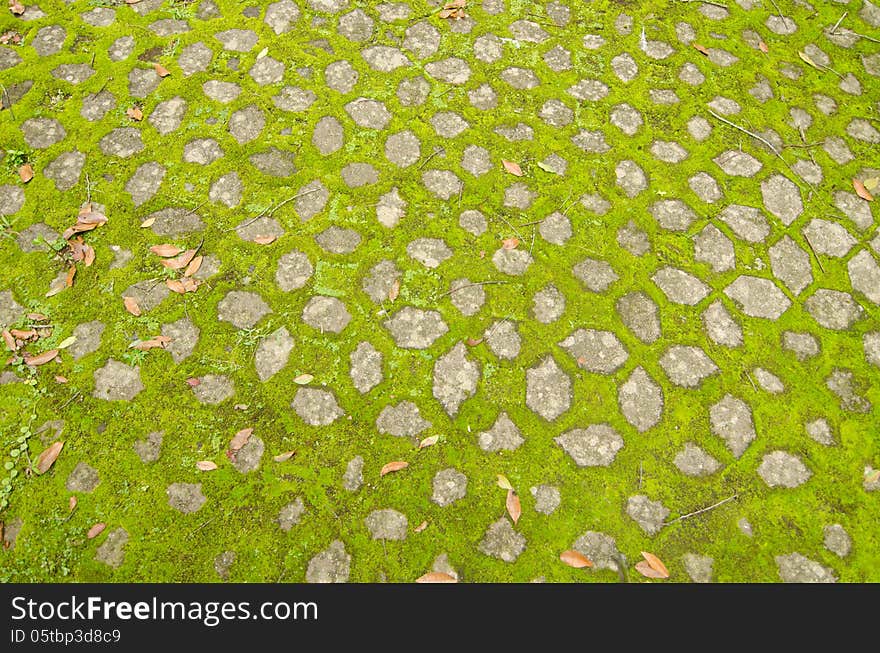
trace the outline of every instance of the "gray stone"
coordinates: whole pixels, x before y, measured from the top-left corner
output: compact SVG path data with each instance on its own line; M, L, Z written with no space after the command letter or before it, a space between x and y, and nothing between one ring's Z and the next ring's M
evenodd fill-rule
M498 357L505 360L512 360L519 354L522 342L518 332L516 323L509 320L502 320L494 323L488 327L484 335L485 341L492 353Z
M727 296L734 300L740 309L748 316L776 320L791 306L791 302L784 294L771 280L757 277L742 275L723 290Z
M204 224L199 215L192 210L178 207L167 207L149 214L146 219L153 221L151 228L155 235L177 237L200 231L204 228ZM164 283L159 285L164 288Z
M80 462L72 471L68 477L65 486L68 492L81 492L90 493L94 491L100 482L98 471L86 463Z
M364 520L366 526L373 540L379 540L402 541L406 539L408 526L408 521L405 515L393 509L373 510Z
M676 467L687 476L698 477L710 476L720 469L721 465L717 460L695 444L691 442L687 442L682 450L677 453L673 461Z
M418 435L431 426L431 423L422 418L418 406L411 401L402 401L394 406L388 405L383 408L376 421L376 426L380 433L386 433L396 437L406 437L415 441Z
M695 346L673 345L660 358L660 364L669 378L674 384L687 388L698 388L704 379L717 373L719 369L712 359L701 349Z
M835 444L834 436L831 428L826 419L822 418L818 418L809 422L805 425L805 429L809 437L815 441L826 446L830 446Z
M677 199L672 200L662 200L654 203L649 207L649 211L653 217L662 228L672 231L686 231L693 222L698 218L690 207L682 201Z
M217 316L219 320L228 322L239 329L249 329L254 327L263 317L272 312L269 307L257 293L245 291L231 291L217 304Z
M579 367L595 373L606 374L611 374L621 367L628 358L628 352L614 333L607 331L601 331L590 329L578 329L558 344L576 360Z
M835 290L821 288L805 301L804 305L807 311L816 321L819 325L832 330L844 330L848 329L863 316L864 310L848 293Z
M305 511L305 507L302 498L298 497L280 509L277 519L280 529L285 532L289 532L293 527L299 523Z
M125 190L130 196L135 207L138 207L152 199L158 191L165 176L166 170L164 166L154 161L150 161L139 166L125 185Z
M650 500L647 496L641 495L634 495L628 499L627 503L626 512L642 529L646 533L651 536L656 535L662 528L665 520L671 512L660 502Z
M363 394L368 392L383 381L383 355L368 342L364 341L359 343L357 348L350 354L350 375L355 388Z
M759 209L736 204L731 204L724 208L718 216L734 233L738 238L751 243L763 242L769 233L770 229L768 222Z
M184 147L183 158L184 162L195 163L201 165L207 165L223 157L224 152L215 139L208 138L190 140Z
M438 311L418 309L410 306L406 306L382 323L392 336L397 346L406 349L426 349L449 330Z
M417 136L410 131L406 130L392 135L386 139L384 152L387 159L399 167L404 168L416 163L420 157L420 142Z
M99 141L99 146L102 152L108 156L113 156L121 158L128 158L143 150L144 146L139 129L131 127L124 127L114 129Z
M515 451L524 441L520 431L516 425L511 421L506 412L502 411L498 416L494 424L489 430L482 432L478 435L478 444L482 450L489 452L505 451Z
M207 500L202 491L202 484L185 483L180 482L171 484L167 487L166 492L168 499L168 504L174 509L184 514L190 514L196 512L204 505Z
M753 371L754 377L758 384L760 386L766 391L772 394L779 394L785 391L785 386L777 376L765 369L757 366Z
M265 446L263 440L256 436L251 436L245 444L231 456L231 461L236 470L243 474L249 473L255 471L259 468L261 460L265 450Z
M270 146L268 150L254 154L248 157L249 161L258 171L267 176L281 178L288 177L292 175L296 172L296 168L293 162L293 155Z
M354 492L360 489L363 483L363 474L364 460L362 456L357 456L348 462L345 473L343 477L343 486L347 491Z
M129 539L129 534L124 528L118 527L110 532L102 544L96 549L95 560L106 564L112 568L117 570L123 564L125 555L125 548Z
M870 402L859 393L859 389L863 384L856 380L852 371L835 367L825 381L827 388L838 398L842 410L859 413L869 413L872 407Z
M41 58L53 55L61 51L67 36L66 30L61 25L49 25L39 29L31 42L31 46Z
M526 548L526 538L521 534L516 532L506 518L502 517L489 526L478 547L480 552L508 563L513 563Z
M648 344L653 343L661 336L661 326L659 318L659 311L657 306L649 296L640 291L623 295L616 303L616 309L622 321L639 339Z
M258 41L258 35L251 30L233 29L227 30L215 33L214 36L223 46L225 50L229 51L246 53L252 50L256 45Z
M839 524L827 525L823 530L824 539L823 543L826 549L841 558L848 556L851 550L852 543L850 538L844 527Z
M788 555L775 557L780 578L787 583L834 583L838 580L832 570L796 552Z
M176 321L163 325L162 330L162 335L170 338L170 342L166 343L165 349L171 354L172 360L176 363L180 363L192 354L198 342L200 330L188 317L182 317Z
M728 447L737 459L742 455L756 436L751 410L745 402L727 393L720 401L710 407L710 421L713 434L724 439Z
M742 328L731 316L721 301L715 300L702 314L703 324L709 338L716 344L733 348L741 346L743 342Z
M506 249L502 247L495 252L492 258L493 265L502 273L512 276L521 276L528 268L533 260L532 256L524 249Z
M795 183L782 175L775 174L762 181L761 188L763 203L767 210L778 218L787 226L793 222L800 216L804 209L799 189Z
M233 396L234 392L234 387L233 382L229 377L222 375L209 374L199 377L199 383L192 387L193 394L200 403L212 405L218 405Z
M547 356L543 361L526 370L526 406L543 418L549 421L555 420L570 408L572 399L572 382L568 375L561 369L552 356Z
M802 232L808 242L816 253L839 258L846 256L853 246L857 245L857 240L841 224L817 218L813 218L803 229Z
M711 291L710 287L695 276L677 268L667 266L658 270L652 275L651 279L671 302L678 304L694 306L704 299Z
M11 215L16 213L21 209L25 202L25 197L23 189L16 186L6 185L0 185L0 215Z
M847 270L853 290L863 293L867 299L875 304L880 305L880 268L874 258L868 250L861 250L847 262Z
M352 163L345 166L340 173L343 180L349 188L358 188L363 186L377 183L379 178L379 172L373 165L366 163Z
M364 128L380 130L384 129L392 118L392 114L388 110L383 103L369 98L361 97L352 101L345 105L345 111L357 125Z
M377 304L381 304L389 299L389 294L398 282L401 277L401 272L393 262L389 260L382 260L371 268L369 273L364 279L362 283L362 287L365 293ZM421 319L417 316L408 316L406 320L413 319Z
M795 488L806 482L813 475L799 458L787 452L777 450L769 453L764 456L757 470L758 474L769 487Z
M761 162L751 155L745 152L737 150L728 150L717 156L712 161L726 173L731 176L752 177L760 171L763 166Z
M664 406L663 393L661 388L642 367L637 366L627 380L618 387L618 402L621 412L626 420L640 432L646 431L659 423L662 416Z
M694 238L694 257L696 261L709 264L713 271L718 273L733 269L735 265L735 254L732 242L714 225L709 224Z
M596 292L603 292L620 278L613 269L610 264L605 261L591 258L586 258L575 265L572 270L574 276L580 280L589 291Z
M437 268L444 261L452 256L452 251L446 244L444 240L437 238L419 238L412 241L407 245L406 250L408 255L429 269Z
M782 336L782 345L784 349L794 352L798 359L802 361L817 355L820 351L819 341L811 333L801 333L785 331Z
M50 246L60 238L59 234L44 223L36 223L24 229L19 232L16 238L16 242L23 253L41 252L49 252Z
M561 496L558 488L553 486L542 484L543 485L533 486L530 491L535 500L535 510L542 514L549 515L556 511L561 503Z
M456 415L463 401L475 394L480 375L480 365L467 357L467 349L463 343L459 341L449 352L438 358L434 366L433 379L433 395L441 404L446 412L452 417Z
M211 186L209 192L209 199L213 202L220 202L228 208L234 208L240 204L243 190L243 186L240 178L237 172L233 171L218 178Z
M467 477L459 471L453 468L448 468L438 472L434 477L432 483L433 492L431 500L439 506L444 507L449 505L456 501L465 497L467 488Z
M234 551L224 551L216 556L213 563L214 569L220 579L225 581L228 580L230 569L234 563L237 557Z
M561 291L553 284L549 284L537 292L533 297L533 302L532 311L537 321L543 324L548 324L557 320L564 313L565 307L565 297Z
M798 295L812 282L813 278L810 257L797 243L786 234L774 245L768 251L772 271L775 277L784 283L793 294Z
M323 333L328 332L337 334L342 332L351 320L351 316L344 303L335 297L315 296L310 299L305 306L302 313L302 321Z
M615 429L607 424L594 424L582 429L578 428L570 430L553 439L575 462L580 467L610 466L618 452L624 445L623 439Z
M294 342L288 330L282 326L261 340L255 352L254 359L258 378L264 382L283 369L294 346Z
M75 150L63 153L53 160L43 171L45 176L53 181L58 191L65 191L69 190L78 184L83 167L87 156L83 153Z
M326 426L332 423L345 414L341 407L339 406L333 393L329 391L315 388L302 387L297 390L291 406L300 418L307 424L311 426Z
M584 555L593 562L595 569L600 570L605 569L617 571L619 567L618 561L621 555L618 549L614 538L604 533L592 531L588 531L575 541L572 548Z
M344 583L348 581L352 556L346 552L344 545L340 540L334 540L328 548L315 555L309 562L305 577L307 583Z
M327 66L324 71L325 82L328 87L343 94L347 94L353 91L360 77L359 72L346 60L341 60L332 63Z
M143 463L149 463L156 462L159 458L161 451L161 447L163 440L163 432L152 432L143 440L139 440L134 443L134 448L135 452Z
M691 553L687 553L682 556L682 560L686 571L692 582L697 583L709 583L712 579L714 561L711 557Z
M144 389L140 376L140 368L136 366L133 367L110 358L105 365L94 372L95 387L93 393L95 398L111 401L130 401Z
M325 116L316 123L312 138L312 142L321 155L328 156L334 153L342 148L344 144L344 129L341 123L335 118L331 116Z
M481 285L473 283L467 278L453 280L450 284L450 289L449 298L451 302L464 316L469 317L477 314L484 303L486 299L486 292Z
M875 366L880 367L880 332L870 332L863 335L863 345L867 361Z

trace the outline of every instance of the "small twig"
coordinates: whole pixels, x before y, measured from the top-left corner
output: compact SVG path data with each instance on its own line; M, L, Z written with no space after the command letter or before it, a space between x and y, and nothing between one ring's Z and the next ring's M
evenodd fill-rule
M203 528L208 524L215 520L218 517L214 516L216 517L212 517L204 522L193 530L189 532L186 536L187 539Z
M757 392L757 388L749 372L746 372L746 375L750 383L755 391Z
M503 280L489 280L491 281L476 282L467 284L460 286L443 293L437 296L437 299L441 298L463 289L470 287L494 284L506 284L511 282Z
M436 145L432 153L419 165L418 169L422 169L430 160L439 154L444 151L442 147Z
M844 29L846 30L841 31L841 35L850 34L864 39L876 43L880 43L880 39L879 39L862 34L849 29Z
M696 2L709 5L715 6L721 8L728 9L727 5L722 3L711 0L678 0L679 2L686 3L691 3Z
M8 109L14 121L16 119L14 113L12 109L12 102L5 85L0 84L0 89L2 89L3 95L6 99L4 102L1 96L0 99L0 104L2 104L4 108Z
M712 510L728 502L738 498L738 494L735 494L714 504L690 513L681 516L671 521L663 522L664 527L689 518Z
M72 397L59 408L59 411L64 409L65 408L81 394L80 391L76 391Z
M639 463L638 484L638 489L641 490L643 481L643 464L641 460Z
M517 229L513 224L508 221L503 215L499 214L496 216L499 218L512 229L522 243L525 240L521 233Z
M763 137L734 123L719 115L711 109L707 110L713 117L758 140L771 149L771 151L785 163L785 161L782 156L772 143Z
M845 11L843 15L838 20L834 25L830 31L830 32L833 36L835 34L837 29L848 14L848 11Z
M804 233L804 238L807 243L817 262L824 275L825 272L824 267L816 251L806 233Z
M319 188L314 188L298 193L282 201L273 207L271 204L251 219L237 226L224 230L226 232L237 230L237 229L246 227L265 215L268 217L272 216L276 211L289 202L299 198L319 191ZM194 211L198 209L193 209Z

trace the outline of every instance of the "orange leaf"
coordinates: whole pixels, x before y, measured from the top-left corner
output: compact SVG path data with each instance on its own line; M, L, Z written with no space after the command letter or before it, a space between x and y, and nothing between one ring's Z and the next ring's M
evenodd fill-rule
M126 111L126 115L133 120L137 121L141 121L143 118L143 114L140 108L136 106L130 108Z
M764 53L768 53L769 49L766 43L762 40L761 40L758 45L759 49Z
M187 266L184 272L184 277L190 277L194 275L200 268L204 257L201 255L194 257Z
M205 460L196 462L196 467L201 471L212 471L218 469L218 465L212 461L208 460Z
M195 255L197 250L193 249L189 249L173 258L166 258L160 261L164 267L172 269L182 269L187 266Z
M274 461L279 463L284 462L290 459L297 453L293 450L289 451L285 452L275 456L273 458Z
M416 583L458 583L457 579L447 573L441 572L430 572L416 579Z
M428 526L428 522L426 521L422 521L418 526L414 528L414 532L416 533L420 533L424 531Z
M421 449L432 446L439 441L439 435L433 435L435 436L430 436L423 439L419 444L418 449Z
M510 161L502 159L502 164L506 171L515 176L522 177L524 174L521 168L517 163Z
M106 527L106 523L99 522L95 524L91 527L87 533L87 538L92 539L98 536Z
M25 356L24 361L27 365L36 367L47 363L53 360L58 355L59 349L51 349L35 356Z
M37 459L36 466L36 470L38 474L42 474L49 470L57 459L64 445L64 441L56 441L44 450Z
M185 294L186 290L182 282L178 280L168 279L166 282L166 286L171 290L176 293L181 294Z
M573 549L571 550L567 550L560 554L560 560L571 567L579 569L593 566L593 562L581 553Z
M17 0L9 0L9 6L10 12L14 15L20 16L25 12L25 8L23 4Z
M390 462L383 466L380 472L380 477L390 473L402 470L409 466L409 463L404 461L394 461Z
M138 304L136 299L133 297L127 296L122 298L123 300L125 309L131 314L135 316L141 316L141 311Z
M854 178L853 177L852 182L857 195L861 198L869 202L873 201L873 197L864 184L861 180Z
M182 249L174 245L165 243L165 244L155 245L150 247L149 250L156 255L163 257L169 257L176 256L182 252Z
M388 296L389 301L394 302L399 295L400 287L401 285L399 277L398 279L395 279L389 291Z
M132 348L144 351L155 348L165 348L166 344L170 342L171 338L167 336L159 335L147 340L142 341L140 340L136 341L129 345L129 348Z
M89 245L85 245L83 249L84 253L84 262L87 267L92 265L94 262L96 257L94 248Z
M694 48L703 54L707 56L709 55L709 50L704 46L698 43L694 43L693 46Z
M30 164L25 164L20 167L18 172L21 180L24 184L28 182L34 177L34 170Z
M75 265L71 265L66 276L65 282L67 287L72 287L76 273L76 269Z
M270 244L276 240L278 236L270 235L262 235L254 238L253 241L254 243L262 245L266 245Z
M62 384L66 384L69 380L65 377L60 375L56 375L54 378L57 383Z
M6 345L7 349L14 352L18 349L15 339L12 335L8 330L2 330L2 336Z
M520 243L519 239L515 237L511 237L503 240L502 243L502 248L506 250L512 250L516 248Z
M668 574L665 575L652 567L647 561L643 560L636 563L635 567L638 572L645 577L655 579L659 579L668 578Z
M661 560L655 555L651 553L642 551L641 553L645 560L652 569L662 575L661 578L669 578L669 571Z
M201 380L199 378L195 377L191 377L191 378L186 379L186 383L191 387L195 387L201 384Z
M518 521L522 513L520 500L517 494L513 489L509 489L507 494L506 505L507 510L515 525Z
M233 452L240 450L248 441L254 429L252 428L246 428L241 430L236 433L230 442L228 449Z
M69 499L69 510L72 511L76 508L78 501L76 496L72 495Z
M167 77L171 74L169 70L160 64L155 62L154 69L157 75L161 78Z
M480 338L468 338L465 342L467 346L473 347L478 345L482 343L484 339Z

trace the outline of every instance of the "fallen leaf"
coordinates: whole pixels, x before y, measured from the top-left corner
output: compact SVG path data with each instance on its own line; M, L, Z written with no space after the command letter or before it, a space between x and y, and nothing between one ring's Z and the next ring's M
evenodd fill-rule
M270 244L276 240L278 236L270 235L262 235L254 238L253 242L257 244L264 245Z
M546 172L556 174L556 170L552 167L540 161L537 165L540 169Z
M125 309L131 314L135 316L141 316L141 311L138 305L137 300L133 297L127 296L123 297L123 301Z
M22 182L25 183L29 182L34 176L34 170L30 164L24 164L18 169L19 176Z
M76 337L72 335L63 340L57 345L57 349L61 350L67 348L76 342Z
M46 321L49 319L47 315L40 313L33 312L26 315L29 320L36 321Z
M57 459L64 445L64 441L56 441L44 450L37 459L35 469L38 474L42 474L49 470Z
M394 302L399 295L401 283L399 278L394 280L388 294L389 301Z
M424 438L419 444L418 449L421 449L435 445L439 440L439 435L434 435Z
M77 270L74 264L69 269L65 279L66 287L72 287Z
M228 450L234 452L240 450L248 441L255 428L251 427L240 430L236 433L231 440L228 447Z
M709 50L704 46L698 43L693 43L693 47L697 50L703 54L707 56L709 55Z
M638 572L645 577L655 579L667 578L669 574L665 575L651 567L647 561L643 560L636 563L635 567Z
M69 380L65 377L60 375L56 375L54 378L57 383L62 384L66 384Z
M769 49L766 43L762 40L761 40L758 45L759 49L765 54L769 52Z
M11 30L4 33L0 37L0 43L5 44L3 45L10 44L17 45L21 43L22 38L20 33ZM2 102L0 102L0 108L5 108L2 106Z
M201 471L212 471L218 469L218 465L212 461L208 460L205 460L196 462L196 467Z
M100 522L95 524L91 527L87 533L87 539L93 539L99 535L100 533L104 531L106 527L106 523Z
M458 583L457 579L447 573L441 572L428 572L414 581L417 583Z
M141 223L140 227L143 228L147 228L151 227L154 223L156 219L155 217L150 217Z
M472 347L477 346L483 342L483 338L468 338L465 342L467 346L468 346Z
M515 176L522 177L524 174L521 168L517 163L510 161L502 159L502 164L506 171Z
M669 578L669 571L661 560L655 555L648 552L642 551L641 554L650 567L655 571L661 574L660 578Z
M135 106L130 108L126 111L126 115L133 120L137 121L141 121L143 118L143 112L139 107Z
M516 248L520 243L519 239L515 237L505 238L507 239L502 240L502 248L506 250L512 250Z
M821 69L807 54L802 51L798 52L800 58L806 63L817 70Z
M268 54L268 47L265 47L257 54L256 59L258 60L264 57Z
M87 244L83 247L84 255L84 262L87 267L91 266L94 262L96 257L94 248Z
M305 373L298 376L293 379L294 383L301 385L305 385L309 383L314 379L313 375Z
M506 505L507 511L515 525L518 521L522 513L520 500L515 490L509 488L506 500Z
M37 336L37 332L33 329L25 330L15 329L10 330L10 334L16 338L22 340L26 340L38 337Z
M185 268L196 254L197 250L193 249L189 249L172 258L165 258L161 260L161 263L164 267L177 270Z
M166 286L175 293L182 294L186 294L186 288L180 280L167 279L166 282Z
M190 277L194 275L200 268L204 258L201 254L193 258L187 266L184 272L184 277Z
M10 12L14 15L20 16L25 12L25 8L23 4L17 0L9 0L9 6Z
M169 70L160 64L155 62L154 69L157 75L161 78L167 77L171 74Z
M59 349L51 349L35 356L24 355L24 362L30 366L39 366L47 363L53 360L58 355Z
M7 348L10 351L17 351L18 347L12 334L7 330L2 330L2 336Z
M191 378L186 379L186 383L191 387L195 387L201 384L201 380L199 378L195 377L191 377Z
M507 490L514 490L512 485L505 475L501 474L497 474L497 483L500 488Z
M380 477L390 473L402 470L409 466L409 463L405 461L394 461L386 464L382 467L380 473Z
M69 511L73 511L76 507L78 502L77 498L75 495L71 495L69 499Z
M420 533L424 531L428 526L428 522L426 521L422 521L418 526L414 528L414 532L416 533Z
M863 182L853 177L852 182L857 195L861 198L869 202L873 201L873 196L866 187Z
M189 277L184 277L180 282L180 283L184 290L184 292L195 292L198 288L201 282L200 282Z
M236 410L243 411L248 409L249 405L247 404L236 404L232 407Z
M155 245L150 247L149 251L161 257L172 257L177 255L184 251L183 249L171 244L164 243L166 244Z
M864 180L863 184L867 190L872 191L880 186L880 177L871 177Z
M167 344L172 340L169 336L160 335L146 340L138 340L130 344L129 348L137 349L143 351L145 351L156 348L160 348L164 349Z
M565 550L560 556L560 560L569 566L577 569L591 567L593 566L593 562L581 553L575 550Z
M280 463L285 462L290 459L297 453L293 450L291 450L280 454L273 457L273 460Z

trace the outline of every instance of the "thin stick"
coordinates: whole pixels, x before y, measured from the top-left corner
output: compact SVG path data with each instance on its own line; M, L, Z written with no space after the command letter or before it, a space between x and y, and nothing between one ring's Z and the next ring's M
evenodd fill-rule
M80 392L76 391L72 397L59 408L59 411L62 410L79 396L80 396Z
M757 392L757 388L750 374L751 373L746 372L746 375L752 386L755 391Z
M5 85L0 84L3 94L8 102L9 102L8 107L0 96L0 104L2 104L4 108L8 109L14 121L16 119L14 113L12 109L12 102Z
M758 140L769 147L773 153L788 165L774 145L760 135L750 131L726 119L710 109L708 111L713 117Z
M499 214L496 216L499 218L509 226L519 238L520 242L522 242L525 240L521 233L517 229L513 224L508 221L503 215Z
M715 6L721 8L728 9L727 5L722 3L711 0L677 0L680 2L685 3L689 3L698 2L704 4Z
M826 272L820 258L819 257L810 240L804 232L804 237L814 256L823 274Z
M712 505L681 516L669 522L663 522L664 527L689 518L712 510L728 502L738 498L738 494L735 494Z
M844 13L831 29L830 32L833 36L835 34L837 29L848 14L848 10L844 12Z
M431 155L430 155L419 165L418 169L422 169L430 160L439 154L444 151L442 147L436 146L433 151Z
M269 216L273 215L276 211L289 202L299 198L319 191L319 188L313 188L302 192L301 192L282 201L273 207L271 205L256 215L256 216L242 224L225 230L227 232L248 226L265 215Z
M463 285L455 288L443 293L437 297L438 299L451 294L460 290L470 287L494 284L505 284L510 283L509 281L499 280L489 280L491 281L476 282Z

